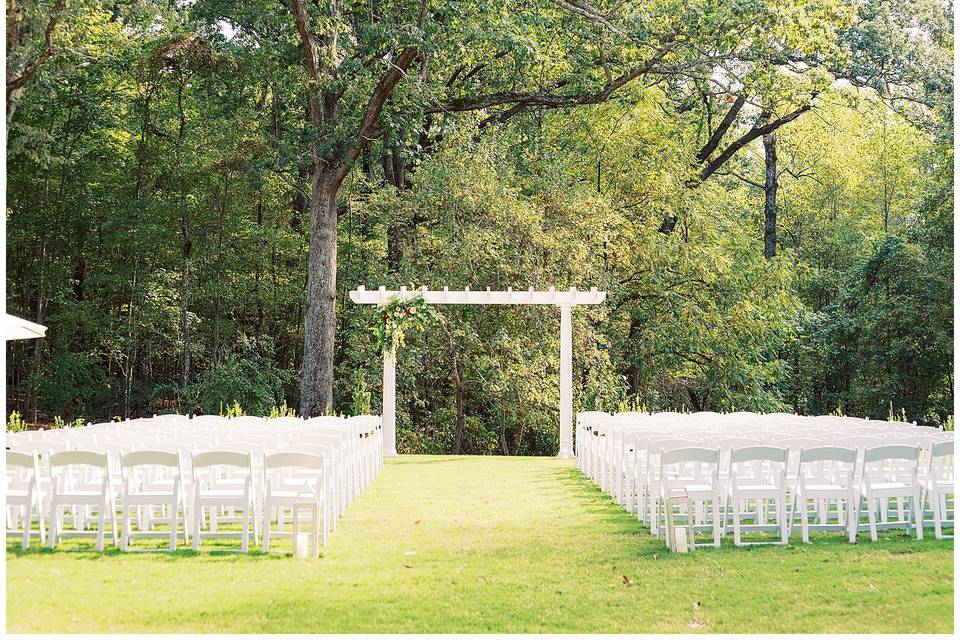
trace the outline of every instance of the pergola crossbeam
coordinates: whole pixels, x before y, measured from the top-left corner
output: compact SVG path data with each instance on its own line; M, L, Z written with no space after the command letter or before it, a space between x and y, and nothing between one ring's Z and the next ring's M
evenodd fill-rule
M573 288L566 290L556 290L553 286L546 290L515 290L511 288L504 290L487 290L474 291L468 287L462 290L450 290L447 286L440 290L430 290L425 287L417 289L409 289L402 287L398 290L388 290L384 287L368 290L363 285L349 293L351 301L360 304L385 304L394 299L422 296L426 304L488 305L492 304L507 305L576 305L599 304L604 301L606 294L594 287L587 291L583 291Z

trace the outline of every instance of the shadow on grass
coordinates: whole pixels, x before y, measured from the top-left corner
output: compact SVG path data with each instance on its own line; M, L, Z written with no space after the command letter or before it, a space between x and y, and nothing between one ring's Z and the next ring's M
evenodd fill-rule
M166 562L174 562L184 559L209 558L234 562L253 560L275 560L292 558L292 554L287 552L278 552L264 553L258 549L252 549L246 553L241 552L239 548L211 548L194 551L191 547L179 548L172 552L165 548L136 547L126 553L117 547L109 547L100 552L96 550L93 544L72 544L68 546L60 545L54 549L44 546L31 545L28 549L24 549L18 544L7 544L7 555L17 558L43 557L47 556L54 557L58 556L89 560L117 558L130 559L139 557L153 559Z

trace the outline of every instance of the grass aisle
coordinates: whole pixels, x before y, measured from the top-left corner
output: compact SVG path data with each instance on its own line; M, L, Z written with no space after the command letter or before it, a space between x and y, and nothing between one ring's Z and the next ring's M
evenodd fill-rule
M674 557L578 474L571 462L542 458L408 456L388 463L380 478L348 509L321 560L314 562L274 556L182 551L175 554L97 554L84 542L73 542L53 553L7 546L7 618L10 632L483 632L691 632L951 632L953 616L953 541L910 541L900 534L889 533L877 544L864 542L852 548L834 536L816 537L814 545L712 550Z

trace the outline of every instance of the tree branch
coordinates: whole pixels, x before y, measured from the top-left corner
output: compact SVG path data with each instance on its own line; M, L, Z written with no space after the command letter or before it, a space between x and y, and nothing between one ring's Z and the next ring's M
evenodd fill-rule
M336 167L336 178L342 180L359 157L365 147L373 137L374 130L386 101L409 67L420 54L419 48L412 46L408 46L403 49L395 62L382 78L372 93L359 127L355 141L343 159Z
M713 174L741 149L752 141L776 130L794 120L812 108L812 101L816 94L813 95L810 102L786 115L771 121L761 126L755 126L729 145L715 158L706 164L700 171L698 175L699 182L703 182Z
M424 113L451 113L478 110L509 104L513 106L506 117L500 116L501 121L527 107L564 108L582 105L598 104L607 100L616 91L635 79L649 72L675 45L677 41L671 41L658 49L649 60L637 68L610 81L597 91L575 94L559 94L548 92L520 92L508 91L476 96L461 97L427 107ZM562 86L566 81L554 86ZM491 119L496 120L497 115Z
M582 0L553 0L553 2L562 8L577 14L585 18L602 26L617 35L623 35L623 32L616 26L610 22L608 18L604 16L586 2Z
M707 142L699 151L696 156L697 163L701 163L706 161L719 145L722 139L733 123L744 105L746 101L746 96L741 94L731 106L720 123Z
M12 93L21 89L26 85L42 65L54 55L52 39L59 22L60 13L63 9L64 0L56 0L50 10L49 18L44 31L44 48L37 58L27 65L19 75L13 76L9 75L10 66L8 69L8 75L6 83L6 97L9 104ZM12 7L8 5L8 13ZM9 41L8 46L14 44ZM8 15L8 24L10 20Z

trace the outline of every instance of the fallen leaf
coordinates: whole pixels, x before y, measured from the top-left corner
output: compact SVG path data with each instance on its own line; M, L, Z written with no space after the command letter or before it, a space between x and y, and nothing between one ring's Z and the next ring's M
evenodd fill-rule
M871 590L876 590L876 586L872 583L868 583L868 589Z
M624 585L630 587L628 586L632 586L632 583L626 575L623 575L622 577Z
M405 564L403 566L406 568L410 569L415 568L411 565Z
M700 610L702 605L701 606L701 602L697 601L698 602L694 602L693 607L694 610Z
M418 519L414 521L415 526L416 525L419 524L423 521L419 519Z

